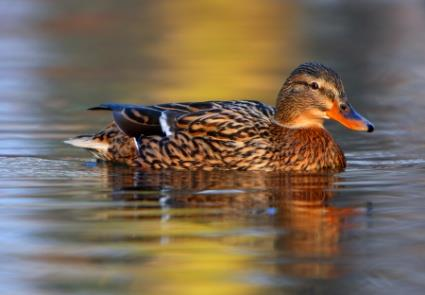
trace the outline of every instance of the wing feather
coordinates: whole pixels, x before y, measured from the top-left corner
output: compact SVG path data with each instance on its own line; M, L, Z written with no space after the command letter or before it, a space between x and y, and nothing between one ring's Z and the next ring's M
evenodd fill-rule
M185 131L194 136L207 136L230 140L247 138L259 133L260 129L266 128L270 125L270 120L274 115L274 108L257 101L245 100L241 101L214 101L187 103L172 103L149 106L126 104L103 104L88 110L108 110L113 112L113 117L115 122L123 132L132 137L155 135L168 136L178 131Z

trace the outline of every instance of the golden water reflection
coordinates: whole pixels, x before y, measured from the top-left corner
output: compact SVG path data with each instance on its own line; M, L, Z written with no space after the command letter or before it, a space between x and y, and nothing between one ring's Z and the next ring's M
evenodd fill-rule
M65 105L77 103L83 110L90 104L112 101L148 104L170 101L220 99L254 98L274 103L277 93L288 73L299 63L305 61L301 55L304 54L302 36L295 28L299 28L303 13L302 8L294 3L273 1L261 2L252 0L244 1L202 1L185 0L181 1L142 1L129 6L117 5L112 1L97 1L97 9L89 9L84 5L75 5L71 11L63 0L49 4L54 9L35 29L40 30L49 37L44 45L61 58L61 64L46 64L34 74L46 80L48 92L46 99L55 101L62 100ZM73 36L72 49L64 36ZM72 99L66 99L70 92L75 94Z
M160 172L146 173L123 167L104 166L104 191L112 191L112 198L117 202L124 202L124 207L98 211L91 219L109 223L106 235L117 242L121 237L126 244L150 257L147 262L131 265L138 279L134 278L131 285L133 290L140 290L145 281L149 281L153 293L173 290L177 294L214 294L218 292L226 294L246 294L262 292L267 288L267 284L257 285L249 281L253 267L270 279L276 277L322 279L339 277L344 273L340 266L333 263L333 259L341 255L343 251L340 243L341 235L350 224L349 219L360 213L351 208L342 208L331 205L340 176L327 174L309 175L291 175L267 173L219 172Z

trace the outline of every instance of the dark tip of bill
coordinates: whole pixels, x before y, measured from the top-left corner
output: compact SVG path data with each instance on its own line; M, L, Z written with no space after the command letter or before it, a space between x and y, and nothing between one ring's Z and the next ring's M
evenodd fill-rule
M367 132L373 132L374 130L374 126L372 124L368 124L368 128Z

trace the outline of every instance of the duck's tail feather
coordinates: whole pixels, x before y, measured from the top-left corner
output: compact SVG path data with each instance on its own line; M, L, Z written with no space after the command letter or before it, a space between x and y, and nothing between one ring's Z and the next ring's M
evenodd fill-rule
M103 160L108 160L108 152L110 145L109 141L102 140L91 135L82 135L66 140L64 143L77 147L85 149L91 153L96 159Z
M113 161L130 164L132 166L134 159L138 157L138 145L135 138L129 137L118 128L114 122L105 129L94 135L82 135L65 141L67 144L88 150L97 159L105 161Z

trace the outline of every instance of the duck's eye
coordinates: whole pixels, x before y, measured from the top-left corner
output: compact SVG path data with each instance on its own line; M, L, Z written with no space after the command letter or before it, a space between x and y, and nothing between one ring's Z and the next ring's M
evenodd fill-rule
M347 104L344 103L340 105L340 109L343 111L346 111L348 108Z
M311 88L315 90L319 89L319 86L317 82L312 82L311 84Z

